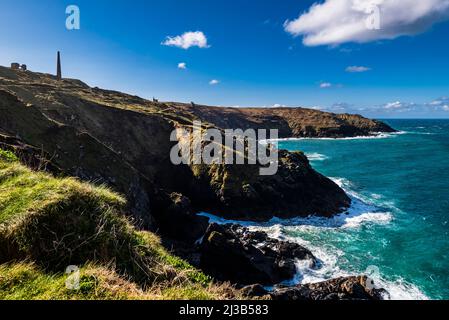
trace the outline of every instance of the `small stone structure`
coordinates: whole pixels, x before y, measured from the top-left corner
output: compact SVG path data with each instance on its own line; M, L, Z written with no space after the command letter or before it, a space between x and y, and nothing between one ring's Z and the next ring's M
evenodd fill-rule
M153 97L153 101L154 103L158 103L159 101L159 100Z
M27 65L23 64L22 65L19 63L11 63L11 68L12 70L16 70L27 71Z

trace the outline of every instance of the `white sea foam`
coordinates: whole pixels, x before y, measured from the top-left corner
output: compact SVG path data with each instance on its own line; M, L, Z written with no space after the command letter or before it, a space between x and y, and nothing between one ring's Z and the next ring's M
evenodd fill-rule
M364 270L357 272L349 272L340 268L338 264L340 260L345 258L344 251L329 245L317 245L304 240L298 237L281 237L281 239L297 243L311 250L316 258L321 262L319 268L313 268L310 261L296 261L297 274L293 279L282 284L289 285L316 283L340 277L345 277L365 274ZM375 285L379 288L383 288L389 293L383 298L393 300L427 300L428 298L419 288L411 284L400 278L390 281L386 280L380 276L378 277L373 277ZM270 237L279 238L276 234L272 234L268 229L258 229L268 233Z
M311 250L320 263L319 268L313 268L310 261L297 261L296 265L297 273L293 279L283 282L284 285L294 285L301 284L316 283L340 277L345 277L365 274L364 270L357 272L349 272L340 268L338 264L340 260L345 258L344 251L329 245L317 245L307 241L299 237L291 237L279 236L279 231L274 228L256 228L254 229L267 232L269 236L278 239L286 240L297 243ZM385 280L380 276L374 278L374 282L377 287L385 289L389 293L383 298L393 300L425 300L429 298L418 288L400 278L391 281ZM273 234L271 231L275 231Z
M411 131L407 132L410 134L417 135L435 135L438 133L426 132Z
M384 297L391 300L430 300L418 287L407 282L400 278L393 281L387 281L381 278L382 279L378 279L378 283L376 283L377 286L385 289L389 293L389 297Z
M323 161L328 159L329 158L325 155L318 153L307 153L305 154L310 161Z
M294 279L286 284L303 284L320 282L335 278L351 276L362 274L365 272L348 272L340 268L337 262L345 254L333 248L326 249L316 246L309 246L309 248L322 263L321 268L316 269L312 268L307 263L299 262L296 264L298 272ZM384 279L381 277L373 277L376 287L385 289L389 294L383 298L393 300L427 300L428 298L420 289L400 278L390 281ZM289 241L295 241L292 237Z
M318 216L298 217L286 219L275 217L268 221L260 223L256 222L236 220L229 220L207 213L200 213L199 215L208 217L210 221L220 224L233 223L252 228L277 228L289 226L302 226L308 228L356 228L366 223L373 223L382 224L389 223L393 218L391 212L387 212L382 210L371 203L365 202L362 196L348 189L347 186L349 183L346 179L338 178L332 179L346 191L352 202L350 207L343 213L327 218Z
M397 131L399 132L386 133L382 132L376 133L373 132L372 135L366 136L343 137L342 138L320 137L316 137L310 138L306 137L296 138L285 138L273 139L261 140L261 142L265 143L269 142L272 143L286 141L291 141L314 140L329 140L333 141L338 140L359 140L382 139L391 138L393 137L404 134L405 134L409 133L405 131Z
M274 218L264 223L259 223L246 221L228 220L206 213L201 213L200 215L209 217L212 221L220 224L235 223L248 227L251 231L264 231L272 238L295 242L311 250L319 262L319 267L312 268L311 261L297 261L297 273L294 278L282 284L289 285L314 283L328 280L332 278L363 274L364 270L350 272L342 269L339 265L340 260L345 260L345 252L331 244L320 241L309 241L299 236L289 236L289 234L319 234L326 230L338 230L355 229L367 224L388 224L393 218L392 212L379 207L373 203L382 200L382 195L373 195L373 201L351 189L351 184L348 180L341 178L332 178L336 183L347 192L352 201L352 205L345 213L337 215L331 218L325 218L313 216L302 218L284 219ZM384 299L401 300L419 300L428 299L424 293L417 287L400 278L392 280L385 280L380 276L375 281L376 285L388 291L389 295ZM393 204L383 202L387 208L394 208Z

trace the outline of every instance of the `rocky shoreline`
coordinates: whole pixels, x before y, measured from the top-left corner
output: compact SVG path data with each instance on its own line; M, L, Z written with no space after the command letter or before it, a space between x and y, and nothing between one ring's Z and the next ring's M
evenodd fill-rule
M307 261L312 268L318 266L319 262L308 249L293 243L271 239L263 232L251 232L246 228L234 224L224 225L220 225L213 223L209 225L200 246L200 267L218 279L223 280L229 280L238 284L243 285L259 284L266 285L274 285L292 279L296 273L296 261Z
M322 266L322 262L314 256L311 251L295 243L269 238L266 233L258 231L254 232L245 227L235 224L223 224L210 223L203 237L192 246L182 251L175 252L219 281L229 281L240 289L242 294L250 298L266 298L276 300L382 300L388 298L389 294L386 290L375 287L373 280L364 275L336 278L316 283L286 285L282 283L291 283L298 271L295 265L299 262L303 265L308 264L309 268L319 270Z
M129 204L125 212L140 228L160 234L167 248L220 281L230 281L249 296L268 296L274 299L302 300L307 299L378 299L382 297L381 291L370 290L365 277L352 277L332 280L319 284L300 285L288 288L278 285L295 277L297 260L307 261L311 267L319 268L320 262L309 250L297 244L273 239L261 232L252 232L241 226L209 223L208 218L197 216L196 212L213 212L226 219L266 221L276 216L280 218L305 217L312 215L330 217L343 212L351 205L351 199L334 182L314 170L303 153L281 150L279 156L279 170L275 176L259 176L259 165L173 165L169 158L173 143L169 143L170 132L178 128L189 130L192 120L202 120L207 127L228 128L278 129L281 137L350 137L394 130L383 123L356 115L339 115L301 108L249 109L220 108L176 103L159 103L117 92L90 87L78 80L57 81L54 77L37 73L15 71L0 67L0 148L16 152L24 163L36 170L45 170L57 176L73 176L82 180L106 185L125 195ZM275 285L275 289L269 293L263 287Z

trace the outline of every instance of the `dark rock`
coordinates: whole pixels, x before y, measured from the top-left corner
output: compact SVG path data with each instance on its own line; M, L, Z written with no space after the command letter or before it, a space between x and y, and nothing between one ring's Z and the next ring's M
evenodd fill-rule
M209 273L221 280L227 280L241 284L249 284L260 283L266 285L279 283L283 281L292 279L296 273L295 260L310 260L313 267L318 262L310 251L297 244L271 239L265 233L259 232L251 232L246 228L236 225L219 225L214 223L210 225L204 237L201 247L201 267Z
M244 287L240 289L240 291L244 296L249 297L260 297L264 296L268 294L268 291L260 284L256 284L252 285L249 285Z
M60 175L63 171L51 162L51 156L45 153L44 151L29 145L23 142L20 138L12 136L0 130L0 149L7 150L12 152L18 157L21 162L25 164L33 170L40 171L45 171L51 173L55 175Z
M78 80L66 79L62 82L55 81L55 77L33 72L21 72L0 66L0 127L13 136L20 135L24 143L42 150L52 156L52 162L67 175L77 176L81 179L105 184L126 196L130 206L129 213L146 227L157 228L151 216L156 215L163 216L164 206L158 206L152 194L158 190L185 195L191 202L191 206L196 212L209 211L226 218L265 221L275 216L283 218L314 215L331 216L341 212L350 205L350 200L341 188L312 168L304 154L284 151L280 153L278 174L271 176L259 176L260 165L223 165L195 167L186 165L173 165L170 160L171 149L178 142L168 140L173 129L188 129L194 120L202 120L204 124L221 129L233 128L250 129L278 129L280 137L303 136L326 137L340 137L369 134L379 131L395 131L385 124L356 115L340 115L302 108L249 108L243 109L221 108L175 103L155 104L145 99L119 92L90 87ZM161 212L155 212L154 207L161 208ZM170 212L162 220L172 216Z
M381 132L395 132L395 130L386 124L380 121L368 119L360 115L346 114L338 114L303 108L228 108L196 105L193 107L187 104L176 104L177 108L182 108L191 113L201 120L215 125L221 128L262 129L279 129L279 138L302 137L327 137L336 138L343 137L366 136Z
M273 300L286 300L290 301L295 300L383 300L384 296L389 294L383 289L370 288L367 284L368 278L365 276L354 276L352 277L342 277L318 283L300 285L293 287L278 287L270 294Z
M329 217L342 212L350 206L351 201L344 191L331 180L315 171L311 166L306 156L300 152L291 152L279 150L279 165L277 173L271 176L259 176L259 165L215 165L198 168L200 181L205 181L202 194L209 194L211 189L221 201L208 209L220 216L230 219L261 221L267 221L275 216L280 218L305 217L313 215Z
M127 196L129 207L127 209L138 224L150 229L154 227L154 222L151 213L151 205L149 196L153 189L153 185L146 178L127 162L122 160L116 152L103 144L86 132L81 132L74 127L67 125L61 125L51 120L41 113L35 106L27 104L16 96L6 91L0 89L0 129L12 136L21 136L21 142L41 151L42 156L51 155L51 164L55 167L60 168L63 174L69 176L74 176L86 181L94 181L98 184L106 184Z
M167 194L161 190L155 197L155 203L154 214L161 233L175 240L183 240L189 242L190 244L200 239L205 233L209 224L209 218L200 216L193 213L190 201L188 198L178 193Z

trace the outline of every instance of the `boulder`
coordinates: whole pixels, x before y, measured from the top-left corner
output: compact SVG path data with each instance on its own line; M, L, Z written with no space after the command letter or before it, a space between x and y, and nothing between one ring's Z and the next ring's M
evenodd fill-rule
M205 235L200 249L201 253L200 264L203 269L218 279L225 280L244 285L259 283L265 285L272 285L283 281L292 279L296 273L295 261L299 260L309 260L312 267L317 264L317 260L309 250L297 244L269 238L264 232L251 232L247 228L236 225L220 225L213 223L209 227Z
M262 297L268 295L268 291L260 284L256 284L252 285L249 285L242 288L241 287L240 291L244 297Z
M190 199L179 193L168 193L160 189L154 196L154 215L160 232L174 240L179 240L187 242L190 245L200 239L205 233L209 224L209 218L195 215L192 209Z
M318 283L300 285L293 287L279 287L270 293L272 300L285 300L289 301L296 300L383 300L388 293L383 289L372 288L372 287L368 285L369 279L365 276L354 276L350 277L342 277Z

